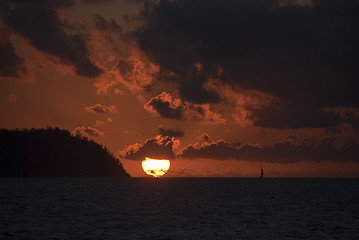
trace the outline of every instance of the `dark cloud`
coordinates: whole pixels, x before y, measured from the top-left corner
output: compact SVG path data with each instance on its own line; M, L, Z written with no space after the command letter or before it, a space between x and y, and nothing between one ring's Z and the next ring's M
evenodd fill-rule
M113 0L81 0L79 1L83 4L102 4L106 3L113 2Z
M332 128L330 127L325 129L325 134L328 135L336 135L341 133L341 130L338 128Z
M357 139L348 140L339 149L334 145L336 138L326 138L316 143L312 141L307 141L301 144L294 144L289 137L287 140L277 143L273 146L267 147L262 147L258 145L244 144L226 142L223 140L213 142L199 145L190 145L183 150L179 157L192 159L197 158L204 158L222 160L228 159L265 161L270 162L286 162L309 161L334 161L343 162L350 161L354 162L359 160L359 143Z
M178 129L169 129L159 128L158 130L160 135L164 137L183 137L184 133L182 130Z
M326 111L334 113L340 117L342 121L346 123L350 123L353 129L358 129L359 125L359 108L355 107L336 107L334 108L326 108Z
M117 108L113 105L107 106L100 104L94 104L96 105L86 107L85 110L85 111L89 112L98 113L113 113L117 112Z
M236 156L238 146L236 144L228 143L222 140L221 141L213 142L208 144L204 144L202 145L198 148L194 146L191 145L184 149L180 157L187 158L200 158L215 159L219 160L235 158L233 157Z
M82 127L78 127L73 130L72 133L72 134L76 136L80 136L82 137L86 135L92 137L104 136L104 133L95 128L91 127L87 127L83 126Z
M179 99L172 99L171 95L163 91L161 94L155 97L151 98L151 100L146 103L144 107L149 112L162 117L167 118L181 120L185 120L206 121L216 123L224 123L225 121L220 115L210 110L209 105L207 104L193 104L188 102L184 102Z
M89 54L84 37L81 33L73 33L71 34L66 31L67 26L72 32L74 27L67 22L60 19L57 14L57 9L70 7L74 4L72 0L58 1L35 0L23 1L19 0L17 1L6 1L2 4L3 8L1 14L5 23L27 40L36 48L46 53L56 56L65 64L73 66L76 73L82 76L95 77L99 75L102 71L99 67L94 64L89 58Z
M303 106L291 105L279 105L272 108L252 109L249 118L253 121L253 125L258 126L271 128L284 129L307 128L330 127L338 126L340 122L340 119L335 113L331 112L324 111L323 108L316 106Z
M163 93L153 98L148 102L146 103L145 108L147 111L152 110L153 112L157 112L161 117L181 120L179 119L184 119L185 106L179 102L172 101L172 97L168 94L164 92Z
M204 134L203 134L199 137L199 141L206 142L208 142L212 139L208 136L210 135Z
M212 76L212 75L201 69L196 68L196 62L195 64L183 73L179 72L180 74L175 78L179 83L179 92L182 98L187 101L198 104L217 102L219 102L220 98L218 94L214 91L210 91L203 87Z
M121 26L117 24L117 22L112 19L109 21L108 21L100 15L98 14L97 14L92 17L95 25L98 29L105 30L113 30L117 31L122 32L123 30Z
M151 60L160 65L162 72L173 73L165 80L177 83L182 99L195 103L216 102L222 99L205 86L208 79L219 78L223 82L230 85L238 85L243 89L253 89L280 97L284 104L278 109L274 109L273 123L266 123L265 117L271 111L256 111L255 125L277 127L276 121L283 122L289 128L332 126L339 122L332 114L323 112L322 107L349 106L359 106L359 96L357 92L357 80L359 76L358 61L359 48L357 42L359 42L359 2L349 0L337 1L332 0L300 1L256 0L252 1L190 0L176 0L174 1L161 1L146 8L141 16L144 24L134 32L140 48L150 56ZM158 109L166 109L167 105L162 102L154 102ZM287 118L288 114L306 116L295 119ZM178 117L179 112L165 112L169 116ZM194 67L197 62L203 64L201 70ZM218 75L219 68L224 70Z
M158 67L153 64L144 56L140 54L135 52L127 58L120 58L117 63L117 64L113 69L117 70L120 75L123 79L126 86L133 90L136 89L142 89L146 90L150 89L154 77L158 71Z
M13 45L9 42L5 43L0 43L0 74L1 76L10 77L18 77L23 76L28 74L28 71L24 63L24 58L18 56Z
M143 160L147 157L157 159L167 159L171 160L175 158L173 151L174 146L178 143L173 139L174 138L157 136L157 137L146 140L146 141L143 145L138 143L138 144L131 145L126 148L119 153L120 157L133 160Z

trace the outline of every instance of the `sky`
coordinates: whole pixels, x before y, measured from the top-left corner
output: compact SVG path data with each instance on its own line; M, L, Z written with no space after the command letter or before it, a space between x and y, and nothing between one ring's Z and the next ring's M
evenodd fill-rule
M165 176L170 177L259 177L262 164L265 177L359 177L359 96L358 92L359 68L359 27L359 2L344 0L174 0L167 1L115 0L4 0L0 5L0 128L12 129L57 127L91 139L105 146L120 159L128 173L135 177L145 176L140 163L146 157L171 160L171 168Z

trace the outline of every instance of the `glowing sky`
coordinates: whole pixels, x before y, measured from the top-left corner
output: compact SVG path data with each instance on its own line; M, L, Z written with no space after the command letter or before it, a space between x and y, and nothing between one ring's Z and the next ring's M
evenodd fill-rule
M255 0L247 1L197 0L148 1L134 0L113 1L109 0L70 0L60 1L30 0L4 1L0 4L0 128L40 128L55 126L95 140L119 157L125 168L133 176L144 176L140 162L146 157L172 160L170 171L164 176L200 176L251 177L259 176L262 162L265 177L359 177L359 97L357 84L359 79L359 29L359 3L347 0Z

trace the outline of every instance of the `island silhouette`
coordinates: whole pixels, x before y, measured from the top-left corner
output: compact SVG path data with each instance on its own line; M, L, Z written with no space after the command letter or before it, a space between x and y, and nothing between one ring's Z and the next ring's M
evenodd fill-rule
M69 131L56 128L49 127L45 129L32 129L14 130L0 129L0 176L3 177L115 177L130 178L130 175L126 172L121 163L108 149L95 142L84 137L72 135Z

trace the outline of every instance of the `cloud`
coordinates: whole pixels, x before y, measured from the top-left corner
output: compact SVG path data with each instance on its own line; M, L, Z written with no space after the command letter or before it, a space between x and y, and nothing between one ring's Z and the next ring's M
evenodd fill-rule
M180 157L185 158L200 158L217 159L219 160L235 158L239 144L236 144L228 143L223 140L219 140L214 142L199 144L190 145L183 149L181 155L180 153Z
M98 94L108 94L113 93L123 95L123 86L133 93L137 93L144 90L148 90L152 86L159 71L159 66L155 64L139 49L131 35L125 32L125 25L120 25L113 19L108 20L104 17L98 14L94 14L84 26L90 37L88 44L92 52L102 64L105 71L99 78L95 85Z
M211 103L215 103L221 100L218 93L216 91L207 89L205 86L207 82L216 77L216 76L208 72L203 69L203 63L196 62L184 73L178 73L174 76L175 80L177 78L176 82L180 82L179 88L179 92L182 98L187 101L198 104Z
M96 126L100 126L104 124L104 122L100 120L96 120L95 125Z
M280 7L285 7L296 6L307 7L312 8L314 5L314 0L279 0L278 3Z
M212 103L223 101L219 92L205 86L216 77L221 83L239 87L244 91L256 91L281 99L281 104L270 104L267 109L244 108L250 112L249 120L257 126L281 128L325 127L339 125L339 120L334 114L323 111L324 107L341 107L359 106L359 96L353 85L359 74L357 54L359 54L359 35L357 30L359 5L352 1L347 0L336 2L322 0L314 1L295 0L289 1L268 0L240 1L227 1L215 0L207 1L176 0L153 2L139 15L144 24L133 32L142 51L146 53L153 62L160 66L161 80L176 84L181 99L195 104ZM166 111L170 106L162 101L155 101L156 108L164 110L162 116L177 118L181 115L178 111Z
M134 160L144 160L146 157L158 159L167 159L171 160L175 158L175 153L174 155L173 149L177 148L179 144L179 140L169 137L164 137L160 135L155 136L157 137L146 140L144 144L137 143L129 146L121 151L118 155L122 158Z
M252 120L254 125L268 128L287 129L307 128L330 127L340 126L340 118L336 115L334 113L325 111L322 107L310 105L305 106L301 105L281 104L283 105L278 105L271 108L253 109L249 109L249 114L248 118Z
M28 70L25 65L25 59L22 57L18 56L13 45L9 42L1 42L0 40L0 76L11 77L17 78L23 76L28 75ZM3 33L0 30L0 32L2 35Z
M59 58L62 63L73 66L75 72L79 75L89 77L96 77L103 71L90 60L88 50L86 46L85 36L79 32L75 33L76 26L72 25L67 20L62 20L59 16L59 9L72 7L74 2L70 0L60 1L32 0L26 1L6 1L2 4L3 9L1 15L5 23L24 38L28 40L34 47L46 53ZM71 28L71 34L68 32Z
M115 68L123 78L127 86L133 86L131 87L137 86L143 88L150 86L152 82L154 77L159 71L159 67L151 62L150 60L143 55L137 51L134 51L132 55L127 58L120 58Z
M203 134L197 138L198 142L201 143L206 142L210 142L211 141L211 137L207 134L205 133Z
M334 114L340 118L342 122L346 123L350 123L353 129L358 129L359 127L359 108L357 107L335 107L333 108L324 108L324 111Z
M188 102L184 102L179 99L172 99L171 95L163 91L161 94L157 96L150 99L144 106L146 110L154 115L166 118L180 120L187 120L202 121L216 123L225 123L225 120L218 114L210 110L209 104L193 104Z
M158 130L161 136L166 137L171 137L169 138L176 137L183 137L184 133L182 130L178 129L169 129L159 128Z
M115 86L121 84L134 93L141 91L150 89L154 82L155 78L159 72L159 66L150 61L148 57L140 51L133 47L129 46L132 49L129 57L123 57L119 58L117 62L113 68L107 72L103 76L95 85L98 94L108 94L110 90L114 90L115 94L120 93Z
M221 82L218 80L207 83L207 87L212 89L216 88L220 94L220 97L227 103L234 105L234 110L232 114L235 123L243 127L250 126L255 126L268 128L285 129L314 128L319 128L338 127L343 119L337 112L328 108L310 104L302 105L292 103L274 95L251 89L245 89Z
M331 108L323 107L314 104L312 105L308 104L302 105L292 103L274 95L251 89L250 91L239 87L234 87L228 84L223 83L217 80L209 83L208 88L216 88L220 93L222 98L228 103L235 103L234 111L232 115L236 124L243 126L256 126L269 128L284 129L315 128L319 128L338 127L344 119L341 114Z
M89 127L83 126L81 127L76 127L72 132L72 134L76 136L80 136L82 137L86 135L92 137L96 137L100 136L103 137L104 135L104 133L95 128L88 126Z
M127 52L123 50L125 50L129 44L126 36L123 32L123 28L113 19L107 20L99 14L94 14L89 17L83 25L90 37L88 44L89 44L91 51L95 50L95 54L101 59L102 65L105 62L110 60L110 63L116 59L116 55L124 54Z
M85 111L95 113L110 113L112 114L117 112L117 108L114 105L106 106L98 103L92 106L85 107Z
M335 146L336 138L325 138L316 142L309 140L299 144L294 143L293 137L289 137L283 141L277 143L272 146L267 147L263 147L259 145L234 143L228 142L221 140L190 145L183 149L181 154L178 157L191 159L202 158L222 160L231 159L249 161L253 160L257 161L283 163L286 162L311 161L316 162L327 161L350 162L354 162L358 161L359 147L359 143L357 139L352 139L347 141L339 148Z
M97 4L102 4L111 2L114 0L81 0L79 1L83 4L90 4L88 5Z
M118 33L122 33L123 30L121 26L117 24L117 22L116 21L112 19L109 21L108 22L105 18L98 14L96 14L92 16L92 18L93 22L96 28L104 31L108 30L112 31L112 30L117 32ZM111 1L113 0L109 0Z

